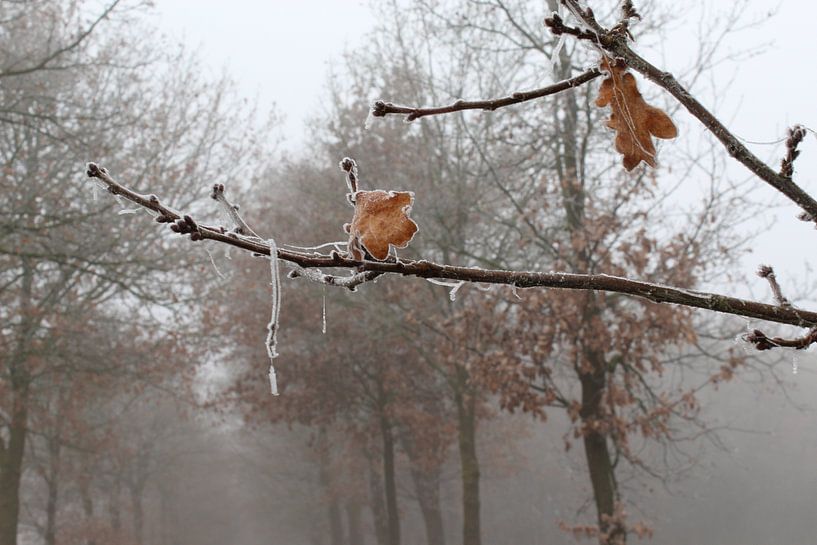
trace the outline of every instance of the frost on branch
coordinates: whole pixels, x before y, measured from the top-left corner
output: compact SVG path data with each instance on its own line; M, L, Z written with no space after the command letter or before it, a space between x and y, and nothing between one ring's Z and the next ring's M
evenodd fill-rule
M279 395L277 384L276 372L274 368L273 361L278 356L277 349L277 333L279 325L279 320L280 304L281 298L280 293L281 289L280 282L277 245L274 239L269 239L270 255L271 297L271 317L267 327L268 333L266 340L266 348L270 360L269 375L270 386L272 395L276 396Z
M629 172L642 161L654 168L656 151L651 137L670 139L677 137L677 128L665 112L646 103L640 93L634 76L627 71L627 67L604 56L600 67L609 74L599 87L599 94L595 104L599 107L611 106L611 114L606 126L616 131L615 147L617 151L623 155L623 165Z

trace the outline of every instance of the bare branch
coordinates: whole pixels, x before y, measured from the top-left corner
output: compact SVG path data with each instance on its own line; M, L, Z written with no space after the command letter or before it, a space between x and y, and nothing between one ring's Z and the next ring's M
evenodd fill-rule
M313 282L323 284L330 286L347 288L351 291L356 291L357 287L362 284L374 280L383 274L375 271L366 271L357 273L350 276L341 276L324 274L320 270L316 270L305 268L292 269L288 274L288 278L296 278L303 277Z
M623 33L605 29L597 22L591 10L582 8L577 0L562 0L563 4L581 21L590 29L595 36L594 42L617 58L623 59L627 65L670 93L722 143L729 154L756 175L799 206L812 218L817 218L817 201L789 178L773 170L754 154L711 113L680 84L671 73L660 70L632 50L627 43L627 36Z
M540 98L580 86L598 77L602 73L596 68L592 68L575 77L561 81L545 87L525 92L517 92L505 97L494 99L470 101L459 100L448 106L420 108L395 105L389 102L377 101L373 104L372 115L376 117L384 117L390 114L406 115L406 121L411 121L425 116L438 115L473 109L488 111L493 111L500 108Z
M776 279L776 276L772 267L767 265L761 265L756 273L762 278L766 278L769 283L775 299L778 305L785 307L790 307L792 306L788 299L784 296L780 287Z
M243 235L259 237L249 226L243 219L239 213L239 206L231 203L225 198L225 186L222 184L214 184L210 197L220 204L227 215L235 225L235 232Z
M303 253L277 248L277 258L305 268L355 268L361 273L395 274L423 278L446 279L477 283L501 284L524 288L542 287L577 290L596 290L620 293L642 298L658 303L667 303L804 327L817 327L817 312L741 299L724 295L690 290L602 274L584 274L561 272L543 272L485 269L433 263L425 260L382 262L352 259L333 251L328 255ZM113 193L158 213L160 223L172 223L181 234L191 234L191 240L214 240L262 255L270 255L270 246L262 241L226 231L224 227L215 227L198 224L188 215L184 216L162 204L155 195L146 196L135 192L115 181L106 170L93 163L88 163L87 176L99 179ZM342 285L336 282L329 285Z
M348 199L350 204L354 205L354 196L357 192L359 188L359 179L357 165L353 158L345 157L340 161L339 166L347 175L347 184L349 191Z
M793 161L799 156L800 152L797 148L806 135L806 129L802 126L796 125L788 129L789 135L786 141L787 155L781 162L780 175L789 178L791 178L793 174Z
M7 70L0 73L0 78L28 74L40 70L49 68L49 64L64 54L69 52L77 47L90 36L98 24L108 16L120 2L122 0L114 0L103 12L100 16L96 19L82 32L72 41L64 46L52 52L35 64L24 68Z
M774 349L779 347L794 348L799 350L808 348L812 344L817 343L817 328L812 328L807 334L801 337L792 339L787 339L778 337L770 338L763 332L756 329L744 336L744 340L754 345L756 349L761 351Z

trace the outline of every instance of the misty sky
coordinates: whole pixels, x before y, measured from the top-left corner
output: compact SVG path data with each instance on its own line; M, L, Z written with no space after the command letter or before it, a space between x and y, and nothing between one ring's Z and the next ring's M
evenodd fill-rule
M318 112L332 61L338 61L343 50L365 45L365 34L377 23L364 0L230 0L158 0L159 26L199 51L206 65L215 72L228 70L248 97L258 98L262 107L276 106L286 119L284 130L286 150L297 150L309 145L304 139L304 121ZM713 111L762 158L777 166L782 155L782 143L759 145L748 142L778 142L792 123L800 123L817 130L814 90L817 86L817 72L801 62L810 46L817 6L806 0L781 0L774 16L768 17L771 3L766 0L749 0L743 14L745 21L759 21L759 25L725 38L720 49L724 55L759 47L754 56L726 61L695 88L703 103ZM765 221L754 227L761 232L740 273L751 272L760 262L776 266L784 286L806 288L809 267L817 269L817 258L803 249L804 242L817 234L794 218L798 209L757 179L757 197L777 207L767 215L777 219L769 230ZM698 44L690 43L705 22L719 16L733 2L709 1L688 2L690 8L672 22L663 42L639 43L638 49L653 62L679 74L690 65ZM813 194L817 186L806 175L817 173L817 137L809 134L796 164L795 179ZM763 281L752 279L749 286L731 286L731 292L766 297L768 289ZM681 127L686 121L693 128L681 137L701 138L698 123L682 111ZM738 180L749 176L742 166L734 165L729 172Z

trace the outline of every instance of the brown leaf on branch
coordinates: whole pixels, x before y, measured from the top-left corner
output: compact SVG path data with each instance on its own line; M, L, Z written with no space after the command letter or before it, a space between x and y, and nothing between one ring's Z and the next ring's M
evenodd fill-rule
M629 172L642 161L655 168L656 151L651 137L669 139L677 137L677 128L665 112L646 103L638 90L636 81L625 65L612 63L605 56L600 67L609 74L600 87L596 105L600 107L611 106L611 116L606 125L617 132L615 143L616 150L624 156L623 165Z
M382 261L388 257L390 245L396 248L406 248L418 230L417 224L409 218L414 199L414 193L376 190L374 191L359 191L354 194L355 213L351 225L347 227L350 235L349 250L354 259L362 260L364 256L361 246L376 259Z

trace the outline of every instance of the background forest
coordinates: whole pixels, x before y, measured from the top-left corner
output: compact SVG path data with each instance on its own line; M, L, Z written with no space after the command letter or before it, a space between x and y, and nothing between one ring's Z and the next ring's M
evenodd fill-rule
M217 77L205 58L162 27L162 6L139 1L0 0L0 545L142 545L300 543L314 545L622 543L626 542L751 544L815 542L817 485L813 355L804 351L757 351L741 337L760 323L596 291L537 290L385 276L351 290L284 277L276 365L281 396L270 396L264 328L270 316L270 264L264 259L207 241L192 245L84 175L86 161L100 160L117 179L210 223L231 225L209 194L218 183L260 236L306 248L344 240L351 213L341 158L354 157L362 187L413 191L418 235L400 257L495 269L603 273L775 302L756 267L785 253L801 257L799 240L813 232L745 172L738 171L713 137L657 87L638 79L644 97L674 118L680 137L660 144L658 167L624 171L605 124L610 112L595 105L600 82L493 112L474 111L416 119L370 115L375 99L410 105L443 105L455 100L499 97L577 76L600 61L597 49L547 32L542 19L562 9L558 0L383 0L367 6L372 22L345 51L338 43L302 135L293 130L289 111L252 98L226 71ZM724 78L774 46L767 13L748 0L714 8L708 3L639 2L640 20L631 27L640 54L659 59L728 125L739 112L718 110L726 93L762 97L762 88L725 88ZM774 265L786 295L798 306L814 299L808 271L794 258ZM779 131L745 142L771 163L784 156L785 118ZM616 22L619 2L590 1L599 20ZM809 134L795 172L811 172L814 141ZM802 71L792 75L791 92L805 94L815 77ZM271 27L288 25L284 7ZM769 326L769 333L791 333L793 327ZM777 19L792 15L786 2Z

